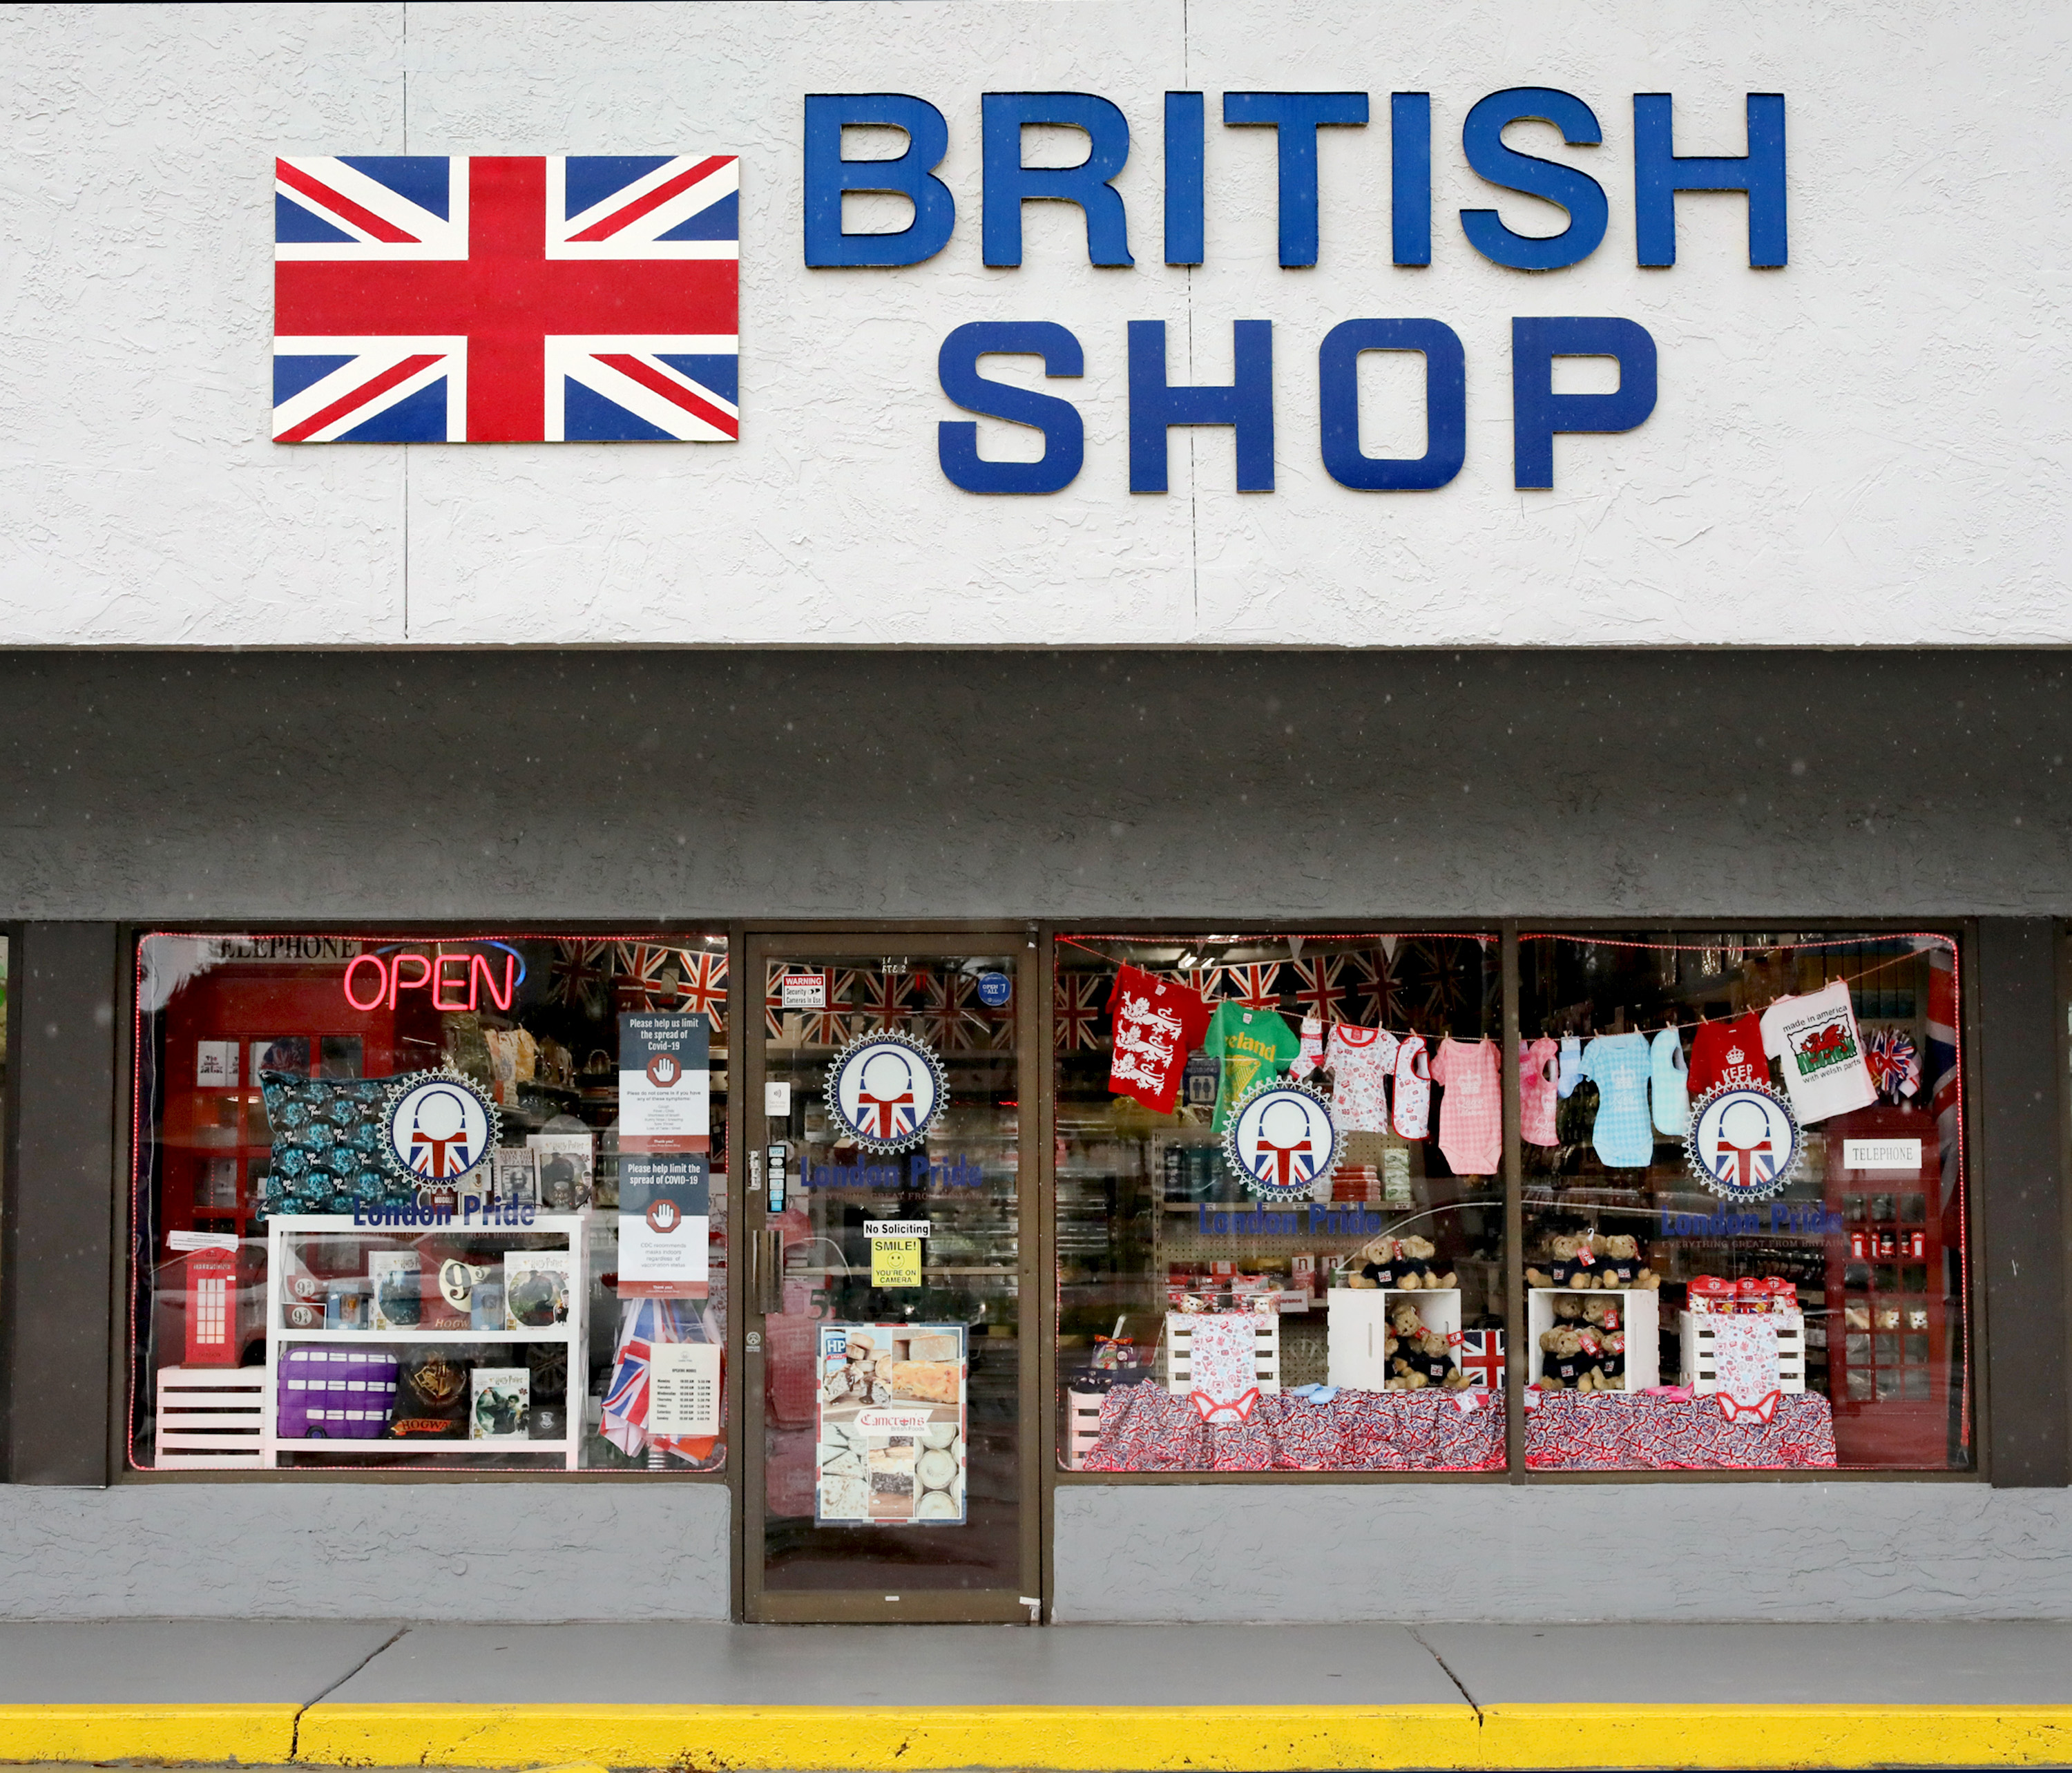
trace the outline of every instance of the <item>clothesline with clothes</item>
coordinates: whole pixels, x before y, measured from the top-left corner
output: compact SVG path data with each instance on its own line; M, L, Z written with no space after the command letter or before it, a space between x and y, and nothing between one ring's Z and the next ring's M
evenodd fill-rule
M1280 1012L1288 990L1267 991L1281 966L1293 967L1305 979L1309 963L1297 957L1289 961L1235 962L1183 968L1150 966L1144 970L1171 979L1211 1001L1238 1001L1253 1010ZM1769 998L1715 1017L1699 1009L1688 1020L1674 1012L1660 1023L1577 1026L1578 1011L1573 1008L1542 1019L1540 1034L1544 1038L1611 1036L1692 1030L1710 1023L1726 1023L1752 1014L1759 1015L1782 998L1811 993L1780 991ZM1334 1026L1371 1029L1401 1039L1414 1035L1429 1040L1434 1031L1411 1023L1400 1026L1362 1022L1311 1005L1306 1010L1302 1020L1322 1022L1326 1030ZM1893 956L1852 973L1824 976L1816 991L1838 983L1852 986L1877 974L1920 959L1918 950ZM1144 937L1099 936L1085 939L1060 936L1056 940L1114 965L1128 964L1089 945L1090 941L1105 940L1144 945ZM1292 990L1299 1007L1326 995L1344 995L1343 988L1331 989L1334 981L1313 982L1307 994L1300 985ZM1241 974L1240 991L1219 995L1214 989L1219 976L1228 973ZM1498 1039L1494 1035L1462 1035L1449 1031L1442 1037L1467 1046ZM1311 940L1379 940L1374 936L1336 935L1308 938ZM1401 932L1403 941L1436 939L1434 932ZM1444 939L1486 940L1493 938L1459 936L1456 932L1436 932ZM1218 940L1232 944L1252 939L1233 937ZM1801 948L1861 944L1799 944ZM1655 944L1622 943L1618 946L1651 947ZM1207 974L1207 987L1195 981Z
M1490 1174L1501 1145L1503 1045L1487 1037L1438 1039L1305 1015L1297 1036L1261 977L1248 977L1249 997L1224 997L1211 1013L1207 998L1169 975L1119 962L1112 998L1116 1028L1109 1086L1159 1113L1173 1113L1186 1054L1202 1046L1217 1067L1215 1127L1220 1131L1235 1104L1272 1073L1332 1075L1331 1116L1343 1130L1391 1129L1404 1139L1422 1139L1432 1127L1433 1085L1447 1092L1438 1115L1440 1147L1457 1174ZM1868 1040L1856 1019L1848 981L1834 980L1811 992L1782 994L1763 1010L1699 1023L1688 1049L1678 1026L1521 1039L1514 1050L1524 1139L1538 1146L1558 1144L1557 1105L1588 1080L1601 1092L1591 1141L1610 1168L1646 1166L1656 1134L1683 1135L1692 1096L1724 1084L1770 1085L1771 1060L1782 1063L1784 1087L1803 1125L1875 1103L1881 1093L1896 1103L1919 1091L1921 1059L1906 1030L1878 1030Z

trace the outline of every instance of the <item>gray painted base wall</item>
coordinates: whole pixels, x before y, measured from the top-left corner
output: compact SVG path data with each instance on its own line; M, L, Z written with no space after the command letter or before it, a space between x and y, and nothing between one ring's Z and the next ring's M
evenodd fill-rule
M16 1619L161 1618L520 1621L577 1619L725 1619L729 1613L728 1491L720 1485L660 1482L652 1484L126 1484L101 1491L13 1486L0 1489L0 1617Z
M1556 1621L2072 1619L2072 1491L1992 1489L1974 1483L1807 1483L1354 1486L1154 1486L1061 1487L1056 1495L1054 1618L1060 1623L1163 1621Z
M1782 1484L1069 1487L1056 1495L1055 1620L1063 1623L1215 1620L1586 1621L2072 1619L2072 1492L1992 1490L1973 1483ZM0 1490L0 1618L389 1618L414 1620L721 1619L728 1615L727 1491L713 1485L129 1485L102 1492L18 1487Z

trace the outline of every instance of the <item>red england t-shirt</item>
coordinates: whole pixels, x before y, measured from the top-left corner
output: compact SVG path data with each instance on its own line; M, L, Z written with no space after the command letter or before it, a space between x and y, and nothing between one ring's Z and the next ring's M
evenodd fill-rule
M1174 1112L1187 1055L1202 1042L1211 1014L1204 999L1191 989L1127 965L1120 967L1112 993L1114 1047L1110 1088L1114 1093L1131 1096L1158 1114Z
M1758 1014L1752 1011L1725 1023L1705 1022L1696 1030L1688 1063L1688 1089L1693 1100L1721 1084L1769 1083L1770 1074Z

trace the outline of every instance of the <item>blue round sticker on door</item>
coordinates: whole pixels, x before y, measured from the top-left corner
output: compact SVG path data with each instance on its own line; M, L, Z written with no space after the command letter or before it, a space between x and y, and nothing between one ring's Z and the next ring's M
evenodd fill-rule
M997 1008L1005 1005L1011 997L1012 985L1008 974L998 972L989 972L980 975L977 982L977 994L981 1002L989 1007Z

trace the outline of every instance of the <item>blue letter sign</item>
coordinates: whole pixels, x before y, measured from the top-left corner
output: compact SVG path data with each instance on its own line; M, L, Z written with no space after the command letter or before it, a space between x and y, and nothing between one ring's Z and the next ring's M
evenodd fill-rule
M1100 265L1130 266L1123 199L1109 182L1120 173L1128 158L1131 138L1127 118L1115 104L1097 95L1075 93L987 93L982 97L984 190L982 215L983 259L989 266L1014 266L1022 264L1022 204L1027 200L1047 200L1076 203L1084 212L1090 262ZM1079 127L1090 138L1087 159L1067 168L1030 168L1022 161L1022 130L1030 124Z
M923 100L899 93L807 96L804 161L805 261L809 266L899 266L920 263L940 251L951 238L955 220L955 197L933 171L947 154L948 134L943 113ZM893 192L909 198L915 212L907 228L897 232L849 234L842 228L842 195L847 191ZM849 162L842 157L841 134L844 125L887 125L904 130L909 138L906 150L896 158Z
M1657 394L1656 348L1651 335L1633 321L1620 318L1514 318L1513 356L1515 483L1519 488L1551 488L1555 433L1615 433L1636 428L1653 412ZM1605 356L1614 358L1620 365L1620 386L1614 393L1557 395L1552 389L1553 359L1564 356Z
M1331 329L1319 352L1321 447L1324 466L1338 483L1359 490L1432 490L1445 485L1459 473L1465 458L1465 354L1462 341L1452 328L1433 319L1371 319L1346 321ZM1357 368L1359 356L1369 351L1409 351L1424 353L1426 361L1427 450L1421 458L1373 458L1360 451Z
M1637 263L1642 266L1670 266L1676 261L1675 194L1682 191L1744 191L1748 195L1749 264L1754 268L1776 268L1787 264L1784 99L1780 94L1746 95L1747 154L1737 157L1678 156L1674 153L1671 95L1657 93L1634 95Z
M1174 426L1231 426L1235 430L1236 487L1241 492L1273 490L1274 477L1272 323L1263 319L1233 322L1234 381L1225 386L1172 386L1166 381L1166 322L1133 320L1128 324L1130 487L1132 492L1168 491L1167 428Z
M1494 209L1461 211L1463 232L1474 248L1495 263L1520 270L1547 270L1572 265L1595 250L1605 234L1609 212L1603 190L1594 179L1574 168L1520 153L1503 142L1503 130L1513 122L1532 118L1553 123L1570 145L1595 145L1602 140L1598 121L1587 105L1568 93L1550 88L1511 88L1486 97L1470 110L1463 126L1463 148L1473 169L1490 183L1544 199L1568 210L1570 221L1562 232L1548 237L1519 235L1506 226Z
M1023 323L970 323L956 328L944 340L939 354L939 377L944 393L964 409L1034 426L1046 437L1045 453L1036 461L989 462L978 455L975 422L943 421L939 426L939 458L945 476L963 490L984 493L1049 493L1061 490L1077 475L1084 456L1082 416L1071 403L1054 396L987 381L977 373L977 359L986 353L1035 355L1042 359L1046 376L1076 377L1084 373L1081 344L1068 329L1051 322Z

